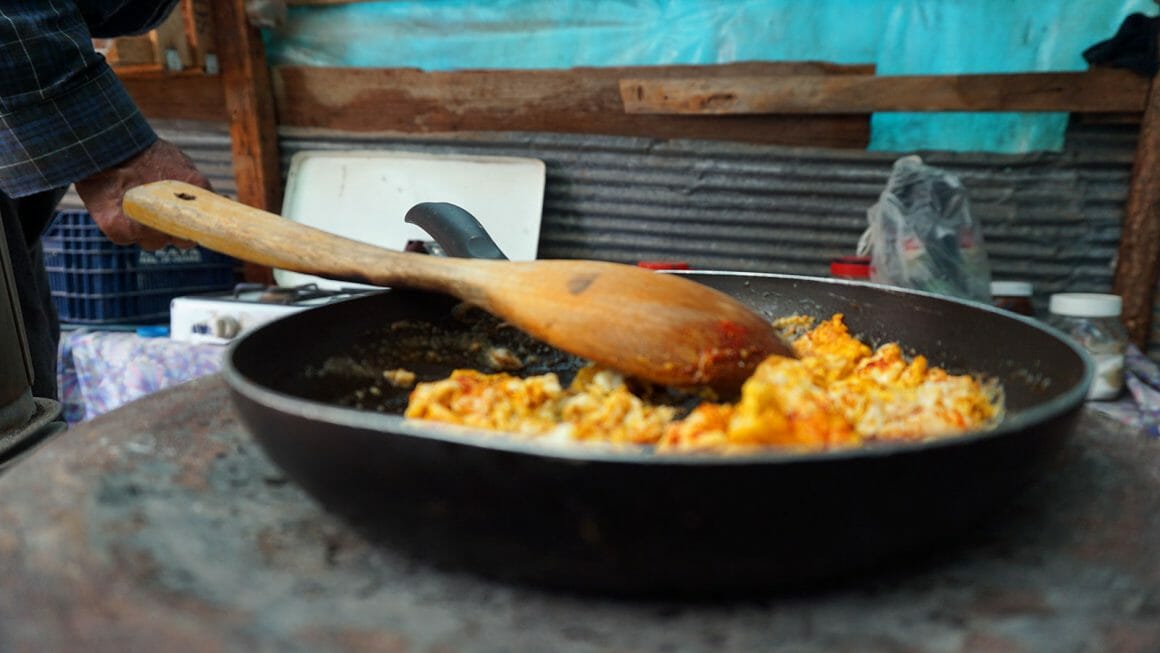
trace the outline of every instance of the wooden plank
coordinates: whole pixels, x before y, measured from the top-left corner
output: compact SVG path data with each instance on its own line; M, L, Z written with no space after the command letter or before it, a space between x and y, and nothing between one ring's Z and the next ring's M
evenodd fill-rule
M1075 124L1082 125L1110 125L1139 126L1143 115L1142 113L1092 113L1090 114L1075 114L1072 118Z
M242 203L276 213L281 209L282 187L274 104L270 77L260 32L248 24L243 0L212 0L210 5L217 41L216 45L221 67L221 80L224 103L230 126L233 164L237 186L237 199ZM268 283L273 281L269 269L258 266L246 266L246 280Z
M213 21L218 34L217 47L221 63L221 82L226 115L230 125L235 173L237 179L238 201L276 213L280 207L281 187L274 107L265 55L259 32L248 24L244 10L244 0L212 0L211 6Z
M220 77L208 76L195 71L172 74L154 68L146 71L115 69L123 84L145 116L156 119L195 120L224 122L229 118L225 108L225 100Z
M157 61L170 71L179 71L192 67L196 61L193 46L188 37L184 12L184 7L170 13L165 20L150 33L157 55ZM167 51L172 51L174 55L167 55Z
M1143 112L1148 88L1147 80L1129 71L1111 68L1071 73L1043 73L893 76L857 75L833 76L806 75L786 76L744 76L691 79L674 79L625 77L619 84L625 111L630 114L689 115L745 115L791 113L836 114L899 111L1052 111L1088 113Z
M194 66L204 70L208 69L215 74L218 67L213 25L209 0L182 0L180 7L184 20L188 38L194 53Z
M157 65L161 63L158 59L154 41L147 33L146 35L121 37L110 40L105 56L110 65L114 67L124 66Z
M1160 274L1160 76L1153 77L1139 135L1116 264L1113 288L1123 298L1123 321L1134 343L1145 349L1150 339L1156 288Z
M869 135L869 116L737 116L710 122L695 117L627 115L623 112L618 83L623 77L710 77L714 75L760 75L839 76L872 72L871 66L841 66L812 62L748 63L727 65L621 68L582 68L563 70L492 70L427 72L411 69L332 68L292 66L274 68L273 77L280 126L363 132L432 133L483 131L513 131L608 134L662 138L710 139L840 148L865 148Z

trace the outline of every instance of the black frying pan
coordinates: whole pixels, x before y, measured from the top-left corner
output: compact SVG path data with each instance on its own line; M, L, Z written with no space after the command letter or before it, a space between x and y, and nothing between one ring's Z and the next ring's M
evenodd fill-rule
M272 322L247 334L230 348L224 371L244 423L275 462L297 483L370 537L444 565L470 569L506 579L600 591L700 593L800 585L910 556L963 532L998 509L1027 482L1072 431L1093 372L1087 357L1058 333L1032 320L973 303L875 285L798 276L700 272L687 276L733 295L768 316L845 314L852 331L871 343L895 341L953 372L970 372L998 378L1005 388L1007 415L995 430L927 443L882 445L835 453L791 454L775 451L739 456L657 454L549 446L376 412L401 408L406 397L384 397L377 407L354 409L356 387L384 368L405 367L435 379L458 367L481 367L477 340L506 347L533 361L525 371L559 370L566 378L581 362L527 339L482 315L464 314L452 298L429 293L393 290L320 307Z

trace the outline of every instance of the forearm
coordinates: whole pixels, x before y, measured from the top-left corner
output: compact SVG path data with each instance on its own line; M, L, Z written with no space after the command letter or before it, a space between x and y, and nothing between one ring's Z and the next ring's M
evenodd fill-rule
M156 140L156 136L103 58L93 51L90 34L82 15L72 2L61 0L6 0L0 4L0 190L17 197L65 185L91 176L141 152Z

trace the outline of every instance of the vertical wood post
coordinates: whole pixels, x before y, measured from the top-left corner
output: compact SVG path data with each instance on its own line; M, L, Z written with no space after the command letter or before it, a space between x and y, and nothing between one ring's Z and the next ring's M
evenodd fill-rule
M1123 297L1123 320L1133 342L1143 349L1147 346L1151 333L1155 291L1160 273L1160 74L1152 80L1140 129L1127 201L1114 279L1114 292Z
M227 113L229 118L232 147L232 157L239 202L276 213L281 210L282 185L276 128L276 117L269 70L259 30L248 24L243 0L211 0L210 4ZM268 268L246 265L246 280L269 283L273 280Z

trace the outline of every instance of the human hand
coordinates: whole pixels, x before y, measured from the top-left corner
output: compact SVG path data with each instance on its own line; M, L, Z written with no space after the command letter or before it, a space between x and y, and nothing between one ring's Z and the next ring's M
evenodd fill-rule
M191 159L172 143L159 139L154 144L137 155L111 168L75 183L76 190L93 220L111 241L120 245L136 244L147 250L155 250L171 243L186 249L196 243L174 237L134 221L123 213L122 200L124 193L133 187L160 180L179 180L211 190L209 181L199 172Z

